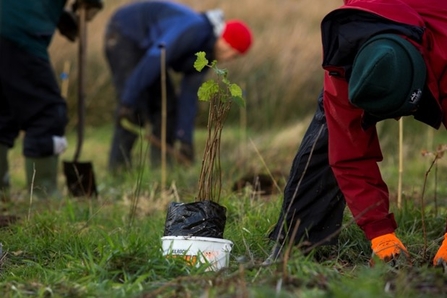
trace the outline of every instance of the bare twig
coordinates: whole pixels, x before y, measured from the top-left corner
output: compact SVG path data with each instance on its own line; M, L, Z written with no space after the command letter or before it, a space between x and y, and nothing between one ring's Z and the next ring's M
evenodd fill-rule
M30 189L30 195L29 204L27 220L30 221L31 213L31 209L33 201L33 197L34 191L33 193L35 179L36 171L34 163L33 166L33 172L31 184Z
M265 161L254 143L250 137L250 141L257 154L261 161L263 165L266 169L269 175L278 191L281 191L281 189L278 184L276 180L273 176L270 170L267 166L265 162Z
M429 173L430 173L431 169L435 166L435 170L437 169L436 162L443 157L444 153L447 149L447 145L439 145L435 153L432 153L427 151L423 151L422 154L424 156L433 155L434 157L428 169L425 173L424 180L421 197L421 220L423 232L424 242L423 256L425 259L425 255L427 250L428 244L425 220L425 192ZM437 179L437 175L436 174L435 179ZM434 173L437 174L437 171Z
M421 201L421 219L422 227L424 242L423 256L425 259L425 256L428 244L427 243L426 227L425 222L425 203L424 199L425 197L425 193L428 176L432 168L435 164L436 162L439 158L438 154L435 154L435 156L427 171L426 171L424 176L424 180L420 203Z
M221 140L223 125L231 107L231 101L222 101L219 96L215 96L210 101L210 105L207 129L208 127L208 137L206 141L201 170L199 177L198 195L197 199L198 201L209 200L219 201L222 186L220 152Z

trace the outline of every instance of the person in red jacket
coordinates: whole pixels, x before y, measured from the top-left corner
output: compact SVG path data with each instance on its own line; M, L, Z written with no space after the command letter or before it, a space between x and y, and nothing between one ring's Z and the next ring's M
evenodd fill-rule
M343 208L315 211L321 204L329 208L331 200L334 206L340 206L340 193L335 190L338 186L357 223L371 242L372 252L384 261L392 260L402 253L408 255L407 249L395 234L397 225L393 215L389 210L389 195L387 185L382 179L378 164L383 159L375 125L378 121L411 115L416 119L437 129L443 124L447 127L447 71L447 2L442 0L346 0L342 6L326 15L321 23L323 51L324 85L319 112L323 116L315 117L306 135L315 137L318 148L324 148L328 155L327 160L335 178L336 186L331 184L332 197L324 196L324 185L315 194L301 190L300 197L297 184L306 184L306 175L287 184L279 223L269 238L282 242L289 240L296 242L303 238L311 238L321 232L318 227L319 218L330 214L340 223L331 230L339 229ZM447 232L442 244L432 261L434 265L447 262ZM301 155L306 148L300 148L289 179L299 176L296 171L301 170L305 159ZM295 239L288 239L290 233L282 231L286 225L291 232L297 224L303 232L297 234ZM325 243L323 236L331 234L326 231L322 235L313 238L313 243ZM314 212L315 216L303 221L300 216ZM309 167L316 169L315 161L310 161ZM293 195L287 192L287 187L294 189ZM327 170L319 175L328 174ZM304 197L307 202L300 202ZM278 254L278 249L273 253Z

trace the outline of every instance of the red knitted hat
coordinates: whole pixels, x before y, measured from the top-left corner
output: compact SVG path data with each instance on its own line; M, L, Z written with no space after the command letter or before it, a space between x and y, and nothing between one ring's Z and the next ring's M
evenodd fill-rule
M230 20L226 22L226 24L222 36L225 41L233 48L242 54L243 54L248 50L251 45L252 41L252 34L248 26L241 21L237 20Z

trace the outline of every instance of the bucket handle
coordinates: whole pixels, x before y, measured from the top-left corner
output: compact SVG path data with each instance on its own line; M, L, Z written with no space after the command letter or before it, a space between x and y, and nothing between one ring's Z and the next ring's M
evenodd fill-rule
M230 252L232 250L233 244L229 244L227 243L223 245L222 250L222 251L226 252Z

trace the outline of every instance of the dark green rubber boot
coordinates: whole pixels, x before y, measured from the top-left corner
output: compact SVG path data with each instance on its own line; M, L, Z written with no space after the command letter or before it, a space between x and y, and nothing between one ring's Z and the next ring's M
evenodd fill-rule
M25 163L28 189L31 195L31 189L33 196L40 198L60 198L61 195L57 188L58 157L57 155L47 157L39 158L35 158L25 157Z
M9 199L9 191L10 187L9 174L9 167L7 158L7 154L9 149L7 146L0 144L0 200L3 201L8 201Z

